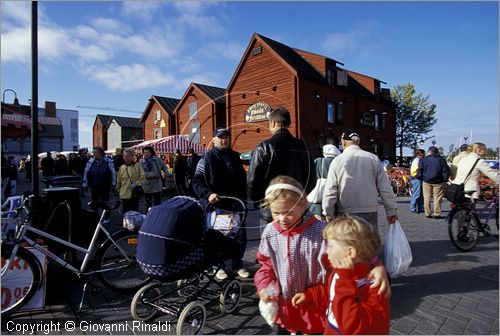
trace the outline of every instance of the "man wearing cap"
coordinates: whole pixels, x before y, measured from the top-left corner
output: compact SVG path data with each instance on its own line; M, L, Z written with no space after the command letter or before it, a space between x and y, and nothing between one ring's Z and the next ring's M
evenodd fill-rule
M228 129L222 128L218 128L214 131L213 148L204 154L198 163L193 179L192 184L194 192L200 199L203 205L210 203L217 203L219 200L219 196L230 196L245 200L246 175L240 158L240 154L230 148L230 133ZM241 227L239 232L240 236L238 240L242 242L238 247L238 251L235 251L232 261L232 269L240 276L245 278L249 277L249 272L243 268L243 264L242 260L246 247L247 240L245 227ZM222 268L217 274L217 278L222 280L228 277Z
M422 160L422 164L418 171L417 177L422 179L423 183L424 209L427 218L431 218L431 196L434 200L434 219L441 219L441 204L444 188L450 176L450 169L447 163L443 157L439 155L438 148L434 146L430 146L428 151L428 155Z
M323 212L328 218L334 218L334 207L337 203L339 216L346 213L364 218L378 230L378 216L377 211L379 195L382 200L388 221L391 225L398 220L396 199L391 186L389 183L379 158L375 155L359 148L360 137L357 132L351 130L342 134L341 143L344 150L332 163L329 169L322 202Z
M288 129L291 124L291 119L289 111L281 106L269 112L269 129L273 135L270 138L260 143L252 153L247 178L247 193L249 198L255 202L261 202L264 198L264 193L270 182L274 178L279 175L291 176L303 185L307 194L314 188L316 181L314 162L305 143L291 135ZM260 210L260 229L262 233L267 224L273 220L270 211L263 206Z
M316 170L317 186L321 183L324 185L325 181L327 177L329 168L332 162L335 157L341 154L341 153L335 145L331 144L323 145L323 157L317 158L314 162ZM309 211L314 214L319 220L322 214L322 203L323 189L320 187L315 187L307 197L308 201L310 202L309 207Z
M462 144L460 147L460 153L456 156L453 158L452 163L450 169L451 180L455 179L458 167L460 160L472 152L472 148L471 146L466 144Z

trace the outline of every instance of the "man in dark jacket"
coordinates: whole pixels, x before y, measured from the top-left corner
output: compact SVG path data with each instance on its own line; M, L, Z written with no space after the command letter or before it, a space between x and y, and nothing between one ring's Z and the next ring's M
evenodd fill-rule
M288 129L291 123L291 118L289 112L284 108L280 107L272 110L269 116L269 128L272 134L270 138L259 144L253 152L247 176L247 192L250 199L255 202L261 202L264 198L264 193L270 182L273 178L279 175L283 175L292 177L301 183L304 187L307 195L314 188L316 181L314 161L305 143L291 135ZM268 209L261 207L260 214L260 226L261 234L267 224L273 220Z
M48 151L46 157L42 159L40 164L42 169L42 175L45 177L49 177L54 175L54 166L55 164L50 151Z
M431 197L433 197L434 203L434 219L441 219L441 204L444 188L450 176L450 169L446 161L438 154L438 150L435 146L431 146L428 151L428 155L422 159L422 164L418 170L417 177L422 179L423 184L424 208L426 217L431 219Z
M173 165L173 169L172 174L173 172L176 188L179 195L184 195L188 194L186 186L186 177L187 167L186 156L182 155L179 149L177 149L175 155Z
M208 203L214 204L220 201L219 196L232 196L243 200L246 198L245 189L246 177L242 162L240 158L240 154L234 151L230 148L229 131L223 128L218 128L214 131L213 148L203 155L198 164L194 175L192 184L194 191L204 206ZM241 242L234 251L232 262L232 269L240 276L246 278L249 276L249 272L243 268L243 264L242 260L246 247L247 240L245 227L241 227L238 240ZM228 276L223 269L217 273L217 278L223 280Z
M190 194L194 194L193 188L192 186L192 182L194 175L195 174L197 165L201 157L196 153L195 153L193 148L189 148L188 150L189 156L187 160L187 173L188 189Z

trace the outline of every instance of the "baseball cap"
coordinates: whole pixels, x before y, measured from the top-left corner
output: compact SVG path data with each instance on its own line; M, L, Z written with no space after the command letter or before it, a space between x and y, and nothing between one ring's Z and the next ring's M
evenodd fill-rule
M230 133L228 129L219 127L214 130L214 135L215 137L228 136L230 135Z
M354 137L356 137L360 138L359 134L354 130L353 129L349 129L343 133L342 138L343 140L352 141L353 136Z

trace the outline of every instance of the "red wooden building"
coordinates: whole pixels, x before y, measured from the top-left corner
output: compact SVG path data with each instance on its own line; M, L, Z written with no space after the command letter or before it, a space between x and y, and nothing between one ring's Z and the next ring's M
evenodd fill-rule
M314 156L320 155L320 148L327 143L338 144L338 139L344 130L351 128L357 129L361 137L361 147L377 154L381 157L393 157L395 153L395 109L390 97L389 89L381 88L383 81L342 68L342 63L328 57L292 48L259 34L254 34L226 90L226 102L227 126L231 128L233 148L241 153L254 149L257 144L270 136L266 113L272 108L282 106L290 110L292 123L290 130L294 136L305 139Z
M199 84L192 82L175 108L176 134L182 134L189 135L190 141L208 147L213 137L213 132L216 127L226 127L226 106L225 89L223 88Z
M143 126L143 132L145 140L159 139L165 137L176 134L175 109L180 100L175 98L164 97L152 95L141 117L140 121Z

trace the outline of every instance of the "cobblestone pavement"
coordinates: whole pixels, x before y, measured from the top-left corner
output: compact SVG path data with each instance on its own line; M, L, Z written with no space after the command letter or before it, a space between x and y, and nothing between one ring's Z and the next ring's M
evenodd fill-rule
M402 276L393 279L391 305L391 334L499 334L499 252L498 237L481 238L475 249L466 253L458 251L451 243L448 237L446 220L427 219L423 214L409 213L409 197L402 197L398 199L400 220L412 248L413 261L409 270ZM103 287L97 295L88 294L82 313L75 313L82 286L72 274L51 265L48 275L46 308L43 312L20 313L2 321L2 334L22 334L21 328L39 327L37 334L45 334L45 328L51 328L50 334L175 334L176 320L162 315L145 324L134 322L130 313L130 303L134 293L118 294ZM238 308L231 314L221 314L218 302L206 306L207 318L202 334L268 334L273 332L259 314L252 281L241 279L242 295ZM252 273L256 271L255 255L258 244L258 229L250 228L248 246L245 256L246 265ZM384 217L379 215L379 229L383 238L388 227ZM256 214L251 212L246 224L250 227L258 223ZM100 329L112 327L116 330L110 332ZM113 221L119 225L119 216L115 215ZM449 204L444 200L443 209L449 209ZM383 214L383 207L379 206L379 214ZM96 278L95 283L101 285Z

